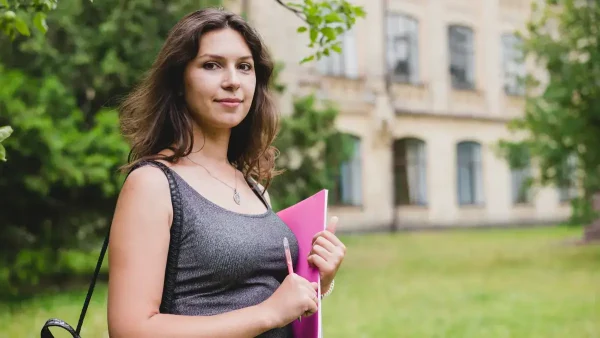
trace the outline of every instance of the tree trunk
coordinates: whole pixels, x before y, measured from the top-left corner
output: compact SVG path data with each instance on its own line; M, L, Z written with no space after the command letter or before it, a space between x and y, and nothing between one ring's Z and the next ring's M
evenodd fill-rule
M600 222L596 221L595 222L588 226L584 229L584 234L583 239L585 242L600 241Z
M588 225L585 229L583 233L583 239L585 242L600 241L600 225L597 221L592 224L593 225Z
M598 218L589 225L584 229L583 241L587 243L594 241L600 241L600 218ZM593 210L600 213L600 192L594 193L592 204Z

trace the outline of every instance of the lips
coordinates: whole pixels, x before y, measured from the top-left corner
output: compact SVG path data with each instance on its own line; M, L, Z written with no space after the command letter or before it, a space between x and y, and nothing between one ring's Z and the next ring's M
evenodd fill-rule
M223 99L220 99L215 101L222 103L240 103L241 101L240 99L234 98L227 98Z
M235 108L239 106L241 102L241 100L236 98L226 98L222 99L216 100L221 106L228 108Z

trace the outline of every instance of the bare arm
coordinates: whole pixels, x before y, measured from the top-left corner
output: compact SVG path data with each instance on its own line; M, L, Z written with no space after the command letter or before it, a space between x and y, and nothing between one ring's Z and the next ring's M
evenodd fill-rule
M127 337L132 338L158 337L186 338L219 337L254 337L276 326L280 326L274 314L266 306L258 305L214 316L190 316L159 314L159 308L161 300L172 218L172 210L168 183L160 169L152 167L144 167L136 170L129 176L120 194L112 224L109 251L109 271L108 318L110 337L115 338Z

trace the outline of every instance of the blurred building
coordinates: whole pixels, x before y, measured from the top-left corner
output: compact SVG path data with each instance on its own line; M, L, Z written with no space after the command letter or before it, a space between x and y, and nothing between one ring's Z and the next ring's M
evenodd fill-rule
M518 80L527 67L519 61L515 31L524 28L530 11L529 0L354 0L367 10L367 18L359 21L343 39L343 52L317 62L302 65L298 62L310 53L307 37L295 31L303 22L273 0L232 0L229 6L240 10L245 6L249 19L257 28L269 46L276 60L285 62L286 66L281 78L289 87L282 101L283 110L290 110L292 97L313 92L323 98L334 100L342 110L338 125L341 130L354 136L356 155L342 170L337 203L331 207L330 213L339 215L344 230L363 230L392 227L463 226L544 223L562 220L569 216L569 191L555 188L526 189L525 184L532 170L511 171L506 161L495 155L494 147L500 138L511 137L506 122L524 112L523 87Z

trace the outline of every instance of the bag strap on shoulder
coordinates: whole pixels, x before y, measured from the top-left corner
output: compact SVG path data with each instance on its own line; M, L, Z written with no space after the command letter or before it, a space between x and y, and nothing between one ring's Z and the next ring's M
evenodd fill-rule
M171 313L173 306L173 295L176 278L176 270L179 253L182 229L183 214L181 196L178 186L171 169L161 162L149 160L138 163L128 173L144 165L153 165L159 168L163 171L167 178L169 186L173 211L173 220L170 231L170 239L162 298L160 308L160 313ZM53 326L60 327L69 332L75 338L80 338L81 331L85 317L108 246L110 234L110 224L97 262L79 318L77 327L75 330L67 323L62 320L55 318L50 319L46 322L41 331L41 338L55 338L48 329Z

